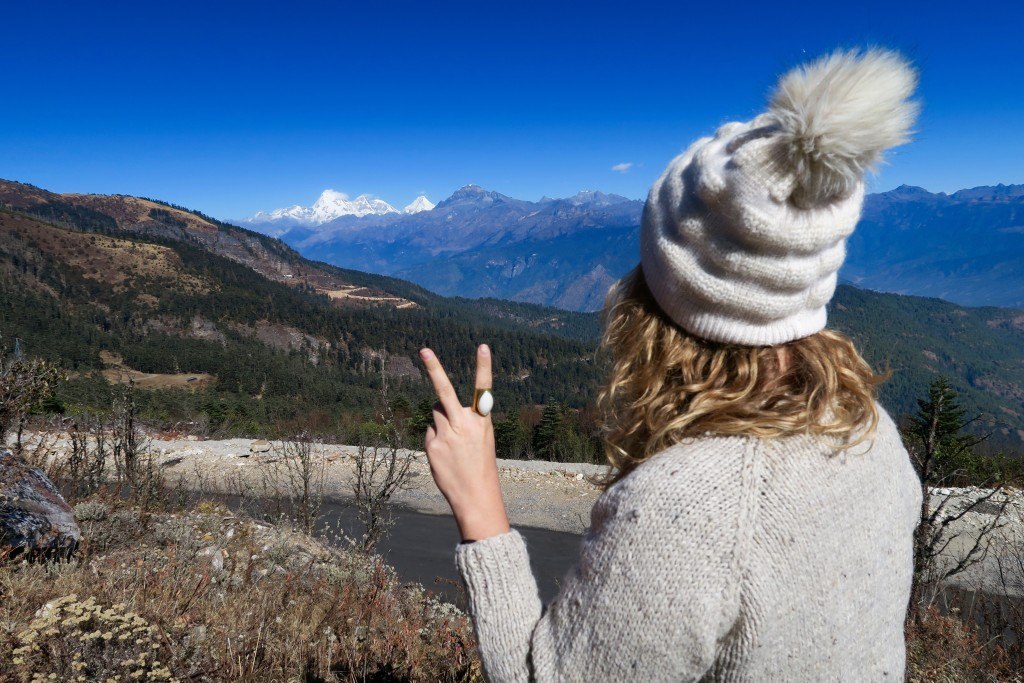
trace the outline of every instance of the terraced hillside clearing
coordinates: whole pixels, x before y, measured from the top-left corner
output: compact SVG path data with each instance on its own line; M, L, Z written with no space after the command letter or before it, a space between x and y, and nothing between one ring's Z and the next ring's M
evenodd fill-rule
M212 384L217 380L214 375L203 373L147 373L132 369L124 365L123 361L118 355L102 350L99 355L101 359L107 366L101 373L109 383L124 385L131 383L142 389L200 389Z
M399 309L415 308L418 304L410 300L400 297L377 293L368 288L354 285L349 285L330 290L322 289L318 290L333 300L350 300L366 302L390 304Z

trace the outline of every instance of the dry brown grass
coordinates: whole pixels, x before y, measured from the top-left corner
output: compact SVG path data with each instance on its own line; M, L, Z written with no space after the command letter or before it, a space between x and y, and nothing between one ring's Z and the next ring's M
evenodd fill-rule
M105 679L122 662L139 661L135 640L120 644L110 628L86 639L105 617L115 626L126 619L141 631L138 638L155 653L145 665L179 680L230 681L477 681L480 669L468 618L450 605L425 594L419 585L405 585L377 558L326 547L311 538L235 516L224 509L206 503L187 513L147 514L135 508L94 497L75 506L86 541L77 561L54 565L0 564L0 680L31 681L36 674L66 681L73 662L85 662L74 673L88 681ZM43 624L56 607L91 614L96 621L80 626L66 617ZM74 658L74 652L87 652L90 656Z
M965 624L958 614L943 616L934 606L927 609L919 623L909 620L906 631L907 653L907 680L913 683L990 683L998 682L1017 683L1023 680L1020 673L1014 670L1005 652L999 647L982 641L977 630Z
M185 272L183 264L175 251L167 247L111 237L94 233L85 233L61 228L25 217L11 214L0 214L0 228L10 236L54 257L58 260L80 271L83 277L112 285L116 291L126 291L133 288L135 283L141 280L156 281L173 285L185 292L206 293L211 290L212 284Z
M215 376L204 373L179 373L175 374L159 373L148 373L126 368L109 368L102 371L102 375L112 384L132 384L141 389L198 389L209 385L215 381Z
M146 373L130 368L125 365L121 356L106 350L101 350L98 355L107 367L101 372L105 379L112 384L131 385L141 389L199 389L211 384L217 379L214 375L203 373Z
M151 220L150 211L154 209L165 212L175 220L185 224L190 232L212 234L216 234L217 227L193 214L188 212L141 198L119 195L104 195L69 193L61 196L61 198L74 204L87 207L112 217L122 229L128 229Z

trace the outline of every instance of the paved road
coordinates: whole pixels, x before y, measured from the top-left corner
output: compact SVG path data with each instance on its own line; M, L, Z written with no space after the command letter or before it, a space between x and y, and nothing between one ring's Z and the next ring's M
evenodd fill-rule
M454 559L455 546L460 542L457 527L451 515L434 515L406 510L396 510L396 524L378 546L378 551L388 563L395 567L402 579L421 583L426 588L443 594L461 607L465 606L461 595L461 584ZM580 535L529 527L517 527L526 539L530 552L531 562L542 598L546 603L557 594L558 586L564 576L576 563L579 551ZM324 522L328 529L338 527L352 531L358 528L351 507L338 503L327 503L324 508Z

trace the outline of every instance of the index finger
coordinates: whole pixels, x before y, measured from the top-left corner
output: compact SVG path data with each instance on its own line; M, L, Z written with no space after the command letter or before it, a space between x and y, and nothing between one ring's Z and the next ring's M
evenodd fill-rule
M477 362L475 380L475 389L493 389L492 378L492 359L489 347L485 344L481 344L477 350Z
M450 422L455 422L462 413L462 406L448 377L436 356L429 348L423 348L420 354L439 400L447 415Z

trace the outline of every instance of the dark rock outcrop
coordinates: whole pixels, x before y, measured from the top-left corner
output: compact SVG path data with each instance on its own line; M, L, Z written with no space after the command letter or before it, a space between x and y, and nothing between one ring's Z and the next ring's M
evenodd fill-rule
M26 556L30 559L60 559L72 556L82 538L72 510L56 488L40 469L26 465L24 461L5 450L0 450L0 559Z

